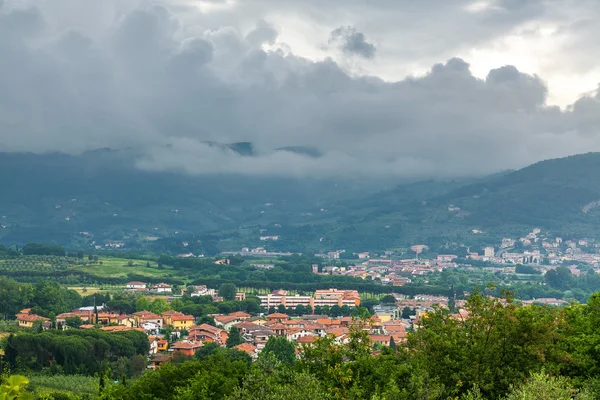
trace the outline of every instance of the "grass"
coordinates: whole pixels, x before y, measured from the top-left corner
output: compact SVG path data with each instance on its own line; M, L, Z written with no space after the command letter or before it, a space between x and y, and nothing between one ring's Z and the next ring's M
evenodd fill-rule
M71 286L67 288L75 291L82 296L87 296L98 293L103 292L107 291L106 290L98 287L84 286Z
M128 274L136 274L154 278L159 278L164 277L173 272L168 268L159 271L156 262L149 262L150 267L147 266L147 261L141 260L132 260L121 258L109 258L102 257L98 260L103 262L100 264L96 264L78 265L71 268L73 269L85 272L96 276L113 278L122 277L127 277Z

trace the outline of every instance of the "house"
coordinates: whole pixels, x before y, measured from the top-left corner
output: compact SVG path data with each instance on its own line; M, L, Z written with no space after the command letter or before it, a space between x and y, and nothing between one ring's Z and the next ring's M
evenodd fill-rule
M143 291L147 290L146 283L137 281L131 281L133 282L128 282L126 285L126 290L131 291Z
M148 336L149 344L150 345L149 350L149 354L152 355L157 354L158 350L158 338L154 336Z
M171 286L165 283L160 283L155 285L154 285L150 288L150 292L155 293L172 293L172 289Z
M245 352L250 355L253 360L255 360L256 359L258 355L257 351L257 347L251 344L247 343L242 343L242 344L235 346L234 349Z
M50 322L50 319L35 314L31 314L30 311L27 313L20 313L16 315L19 328L32 328L35 322L40 321L45 324Z
M79 317L84 323L92 321L94 316L92 311L87 311L73 310L72 312L57 314L55 321L57 325L65 325L68 318L74 318Z
M151 369L155 369L160 368L161 365L171 360L173 356L173 354L162 354L155 356L151 361L151 365L147 368Z
M170 310L165 312L161 313L162 318L163 316L163 321L165 326L169 326L172 325L172 321L171 317L176 316L181 316L186 315L182 313L174 310Z
M455 259L459 257L458 256L454 254L441 254L437 256L437 262L442 263L446 263L450 262Z
M119 320L118 321L119 316L118 314L105 312L102 312L97 314L97 319L95 314L94 316L94 322L98 324L102 324L106 325L111 324L117 324Z
M157 351L162 352L163 352L167 351L169 347L169 343L167 340L163 339L159 339L157 342Z
M129 327L135 327L136 325L136 321L134 317L135 316L124 314L117 316L117 321L118 325Z
M228 315L236 317L241 320L246 320L249 318L251 318L251 315L247 313L240 311L236 311L238 312L233 312Z
M171 317L170 316L171 324L170 324L175 330L179 331L182 330L187 330L193 326L194 326L195 320L194 316L188 315L175 315Z
M391 340L393 338L396 344L400 343L404 340L404 336L400 335L369 335L369 338L372 344L378 344L386 346L390 346Z
M188 338L198 341L208 342L212 342L216 343L220 345L225 345L226 341L228 337L228 333L224 330L214 326L206 324L202 324L198 326L194 326L189 329L189 333Z
M162 329L163 325L163 319L160 315L147 311L140 311L133 314L137 326L141 326L142 324L150 322L155 324L159 326L159 329Z
M281 322L285 320L289 320L290 317L286 314L280 313L274 313L266 316L267 321L276 321Z
M229 315L219 315L214 317L216 325L221 327L226 330L229 331L232 326L241 321L240 317Z
M314 336L308 335L307 336L303 336L298 338L296 341L299 345L309 346L313 344L318 338L318 336Z
M114 326L109 326L101 327L100 329L107 332L118 332L134 330L142 331L142 328L135 328L123 326L116 325Z
M182 341L174 343L170 348L175 352L179 352L185 355L190 357L194 356L197 351L203 346L203 342L188 341Z

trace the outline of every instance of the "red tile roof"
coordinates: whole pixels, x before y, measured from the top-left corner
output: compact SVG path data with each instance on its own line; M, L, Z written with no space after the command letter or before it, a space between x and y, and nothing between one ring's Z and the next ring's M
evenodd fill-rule
M243 343L241 344L234 347L234 348L238 350L243 351L250 354L256 350L256 346L254 346L248 343Z

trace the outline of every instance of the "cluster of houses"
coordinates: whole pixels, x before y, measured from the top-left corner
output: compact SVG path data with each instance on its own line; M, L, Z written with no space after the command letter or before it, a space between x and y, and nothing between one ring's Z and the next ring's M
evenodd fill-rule
M160 283L153 285L148 286L145 282L133 281L126 284L125 290L131 292L147 292L159 294L172 294L172 287L168 284L164 283Z
M371 280L379 280L383 285L398 286L402 286L412 282L411 277L427 275L436 271L440 271L451 266L457 265L449 260L448 261L446 256L441 256L438 260L418 259L404 259L400 260L384 259L371 259L355 265L345 266L330 265L322 267L320 271L318 265L313 265L313 273L324 275L342 275ZM458 257L454 256L450 259L453 260Z

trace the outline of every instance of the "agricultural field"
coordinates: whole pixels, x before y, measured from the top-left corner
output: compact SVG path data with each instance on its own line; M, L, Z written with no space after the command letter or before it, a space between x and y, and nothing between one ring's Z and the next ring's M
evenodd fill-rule
M13 258L0 260L0 272L15 272L19 271L42 272L49 272L64 271L81 262L76 258L71 257L53 256L30 255Z
M35 394L36 398L72 398L71 395L78 395L87 398L97 398L99 380L94 377L75 375L60 375L37 375L29 376L30 382L28 388L31 392Z
M93 294L100 293L108 291L107 289L99 287L87 286L69 286L68 289L76 291L79 295L84 296L88 296Z
M81 294L89 295L101 290L102 281L94 283L94 277L108 279L114 278L119 279L127 279L132 275L154 281L170 278L178 274L170 267L159 267L155 261L108 257L101 257L90 260L86 257L82 259L74 257L39 255L21 255L21 256L3 259L0 258L0 275L3 275L33 282L39 279L47 278L58 279L72 287Z
M141 260L132 260L121 258L108 258L100 257L98 263L88 264L80 264L72 267L72 269L88 273L89 274L101 277L115 278L126 277L130 274L142 275L153 278L163 278L173 273L173 271L167 267L163 269L158 269L157 262Z

